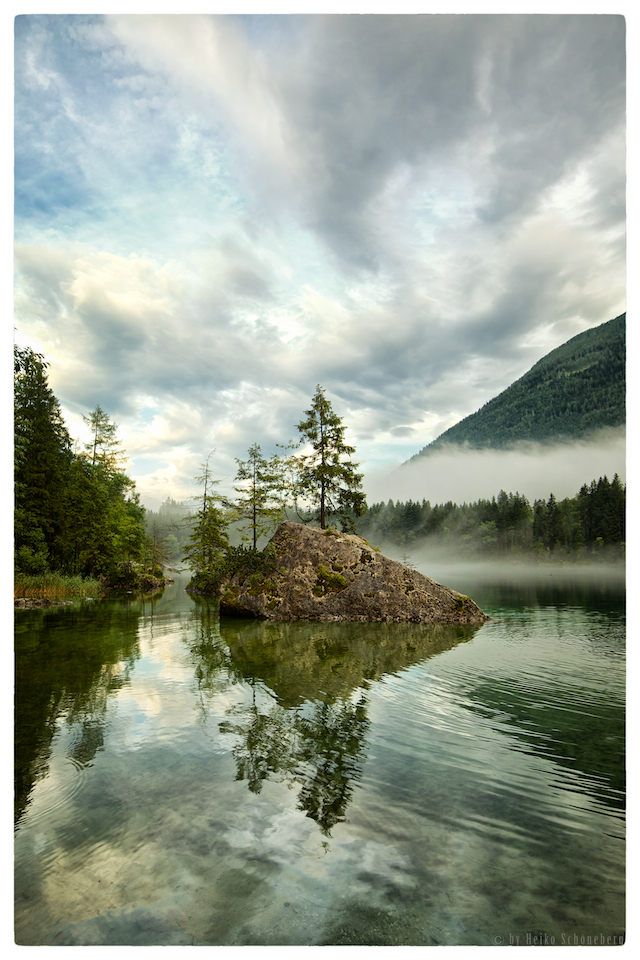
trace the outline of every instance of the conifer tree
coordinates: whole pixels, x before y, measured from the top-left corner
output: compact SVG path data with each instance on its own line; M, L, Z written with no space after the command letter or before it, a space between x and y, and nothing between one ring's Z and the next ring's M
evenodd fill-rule
M43 572L47 568L64 520L63 497L65 479L72 455L70 439L62 415L59 403L48 384L47 364L42 355L34 352L31 348L20 348L16 346L14 350L14 427L15 543L17 569L31 573Z
M260 537L269 533L284 515L284 497L281 465L278 457L264 458L259 444L253 444L248 450L249 457L245 462L237 458L238 470L235 479L244 485L233 487L238 496L233 506L233 518L242 521L249 521L241 527L242 540L251 540L255 551ZM249 536L244 532L248 530Z
M45 359L31 348L14 348L15 432L15 523L16 571L24 573L43 573L48 569L83 574L112 574L118 561L139 559L144 541L144 511L132 480L124 474L122 467L124 456L116 435L117 427L99 406L84 420L92 428L92 440L81 455L74 454L58 401L48 385Z
M326 529L327 514L335 514L340 517L343 529L354 529L353 516L359 517L366 508L365 493L361 490L363 475L356 472L358 464L342 458L355 452L355 448L345 443L344 435L346 429L341 419L334 411L322 387L318 385L309 410L305 411L306 418L297 425L302 441L311 445L312 453L297 456L302 487L311 501L317 505L321 529Z
M214 487L220 482L213 480L209 463L211 457L215 451L212 451L202 465L202 474L195 478L197 483L203 487L202 495L192 498L200 503L194 518L189 516L188 521L192 526L192 531L184 551L183 557L190 565L194 573L194 581L204 584L216 576L216 567L224 557L228 547L228 539L227 528L229 519L221 509L222 498L214 493Z
M121 442L116 436L117 424L111 422L109 415L98 404L88 416L83 416L83 421L91 428L92 440L84 445L92 466L101 465L111 469L119 469L125 456L120 448Z

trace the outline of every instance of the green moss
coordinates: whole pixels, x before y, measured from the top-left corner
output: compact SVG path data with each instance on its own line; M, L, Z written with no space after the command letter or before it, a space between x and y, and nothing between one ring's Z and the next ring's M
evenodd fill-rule
M242 611L244 608L242 604L238 602L238 591L236 587L227 586L220 598L222 603L229 607L235 608Z
M339 573L329 571L324 565L320 564L317 570L317 581L312 591L317 595L322 595L327 592L337 592L346 588L347 582L345 578Z
M415 590L415 586L412 584L408 584L405 588L405 593L408 595Z
M381 548L378 546L373 545L368 541L364 538L360 538L365 543L373 550L377 552L381 552Z
M262 583L262 578L259 574L254 574L249 577L247 585L247 591L250 596L255 597L261 593L263 588Z
M237 588L233 587L226 587L220 599L225 603L229 605L235 605L237 601L238 597L238 592Z

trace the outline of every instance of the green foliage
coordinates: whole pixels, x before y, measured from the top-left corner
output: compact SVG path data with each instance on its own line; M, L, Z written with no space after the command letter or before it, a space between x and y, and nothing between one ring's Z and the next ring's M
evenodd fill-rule
M118 562L142 559L144 544L144 509L140 503L132 481L106 461L94 461L82 455L75 458L70 466L67 488L65 492L65 527L61 541L63 561L69 572L82 572L113 577Z
M361 515L366 508L366 500L362 488L363 475L356 472L358 464L342 458L355 452L355 448L346 444L344 436L346 430L340 417L336 415L322 387L318 385L309 410L305 411L306 418L297 425L303 442L311 446L313 453L296 456L299 474L299 489L308 500L318 506L318 518L322 529L326 529L326 517L332 513L340 519L343 530L355 530L355 518Z
M189 584L188 589L197 591L207 595L216 596L222 583L241 573L240 582L243 584L248 583L249 593L256 594L264 591L270 592L268 577L276 571L273 554L269 552L258 551L242 544L236 547L227 544L226 548L213 565L206 571L196 572ZM232 595L225 594L225 601L231 603Z
M133 562L122 562L117 564L109 575L108 584L109 589L119 592L144 592L158 589L158 580L164 587L164 575L162 569L157 566L148 567L144 564Z
M626 313L617 318L576 336L540 360L521 378L478 410L446 431L413 458L429 454L447 445L467 445L473 448L503 448L521 441L540 442L561 439L576 439L602 428L622 426L626 420L625 389L626 339L625 335Z
M256 551L258 539L271 533L284 516L286 501L286 491L281 460L277 455L268 459L263 456L260 445L254 443L248 450L249 457L246 461L236 460L238 468L235 480L243 485L234 487L235 491L238 495L232 507L232 520L240 521L241 536L243 541L250 541Z
M214 487L220 482L213 480L209 464L213 450L202 465L203 473L195 479L203 488L202 495L193 499L199 502L199 507L193 518L187 518L191 528L189 538L184 551L183 559L188 562L193 572L193 577L190 586L199 590L210 589L220 578L219 565L229 547L227 528L230 517L224 513L220 505L222 498L214 493Z
M324 565L320 564L317 571L317 581L313 591L318 595L323 595L329 592L338 592L346 588L347 584L346 578L338 572L329 571Z
M119 449L121 442L116 436L117 424L112 423L108 414L97 404L95 408L88 416L83 416L83 421L91 429L92 439L90 443L85 444L85 449L92 465L101 464L117 470L124 458L124 452Z
M235 547L229 546L224 556L220 561L218 569L224 579L230 578L240 571L244 574L244 578L253 578L254 582L261 578L274 573L276 569L272 549L265 552L255 550L244 545Z
M17 573L14 579L14 598L28 598L37 599L42 598L59 600L80 597L98 598L103 592L103 586L101 581L91 578L82 577L78 575L72 576L49 572L37 575L30 575L26 573Z
M28 348L14 348L15 483L15 567L17 572L32 574L59 571L72 575L109 575L119 561L139 559L144 541L144 511L132 482L120 469L121 454L114 452L120 442L114 437L116 428L99 406L84 420L93 425L94 437L86 453L74 454L58 402L48 385L45 359Z
M48 567L52 551L54 556L64 523L64 481L72 457L70 439L63 420L59 404L48 384L45 359L29 348L14 347L14 429L15 535L16 569L32 573L42 572Z
M432 506L429 501L403 503L399 501L373 504L360 519L360 529L368 536L403 547L430 544L448 548L460 556L502 556L527 555L540 557L585 559L595 556L615 559L624 555L626 490L617 475L610 482L606 476L583 487L575 497L558 502L552 493L547 501L537 499L532 507L523 495L501 492L496 498L460 505L450 502Z

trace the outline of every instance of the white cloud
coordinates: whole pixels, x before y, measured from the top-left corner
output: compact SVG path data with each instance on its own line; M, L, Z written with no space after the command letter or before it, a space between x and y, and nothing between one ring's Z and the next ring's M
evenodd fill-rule
M225 477L254 441L269 449L291 438L318 382L327 389L367 471L406 459L450 425L506 388L546 352L583 330L624 311L624 36L618 18L314 17L267 18L117 15L105 17L28 17L18 21L16 51L16 323L19 339L41 349L51 362L50 383L73 422L99 402L123 428L138 475L187 477L214 445Z

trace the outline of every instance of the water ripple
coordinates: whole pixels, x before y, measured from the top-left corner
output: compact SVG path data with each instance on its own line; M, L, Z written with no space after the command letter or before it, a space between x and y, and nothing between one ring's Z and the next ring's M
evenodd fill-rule
M56 811L66 807L77 798L86 785L87 781L87 772L86 765L71 757L53 756L49 762L47 776L35 785L30 806L28 810L30 823L36 826L39 820L44 820ZM18 824L26 817L26 811L18 822Z

